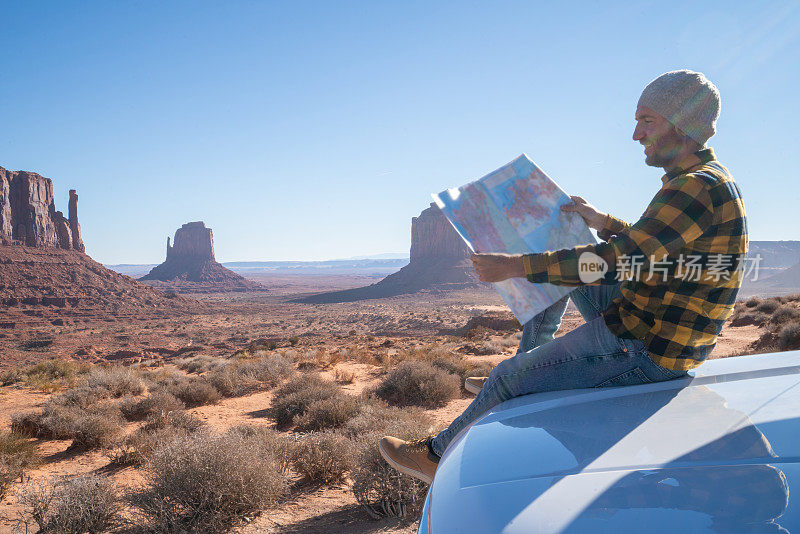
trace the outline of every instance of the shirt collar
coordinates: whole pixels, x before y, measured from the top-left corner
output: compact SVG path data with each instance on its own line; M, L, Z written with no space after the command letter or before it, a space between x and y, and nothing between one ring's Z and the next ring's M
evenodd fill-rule
M677 165L668 171L662 178L662 183L665 184L670 180L677 176L685 173L696 166L707 163L716 159L712 148L704 148L688 156Z

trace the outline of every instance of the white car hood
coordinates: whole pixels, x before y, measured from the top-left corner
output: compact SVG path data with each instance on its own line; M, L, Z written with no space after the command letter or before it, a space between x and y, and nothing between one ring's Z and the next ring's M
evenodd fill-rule
M788 501L791 481L799 478L797 462L800 457L800 352L709 361L689 378L641 386L547 393L512 399L485 415L451 443L440 464L429 494L424 520L434 534L446 532L528 532L681 531L735 532L795 526L800 528L800 511Z

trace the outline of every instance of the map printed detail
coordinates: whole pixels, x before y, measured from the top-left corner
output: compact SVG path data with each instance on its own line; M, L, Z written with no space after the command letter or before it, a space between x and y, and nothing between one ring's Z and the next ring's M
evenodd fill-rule
M578 214L562 212L559 206L572 202L567 194L524 154L508 164L476 181L432 195L437 205L473 251L481 253L508 253L512 254L533 253L563 249L596 242L584 221ZM575 288L546 284L533 284L520 277L493 284L522 325Z

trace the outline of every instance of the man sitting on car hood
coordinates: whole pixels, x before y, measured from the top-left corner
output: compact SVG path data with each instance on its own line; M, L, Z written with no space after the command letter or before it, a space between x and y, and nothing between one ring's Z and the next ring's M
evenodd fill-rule
M471 257L482 282L495 282L523 276L533 283L547 283L578 287L569 295L587 323L554 340L567 304L566 296L525 324L519 352L494 368L488 377L468 378L465 386L478 395L465 411L438 435L410 442L393 437L382 437L379 446L383 457L397 470L431 483L440 457L458 433L493 407L513 397L545 391L631 385L675 379L701 364L709 355L725 320L730 316L743 277L742 264L748 245L745 211L740 192L728 170L720 164L706 142L714 134L721 100L717 88L701 73L682 70L665 73L648 84L637 103L633 139L643 144L646 165L663 168L662 185L640 219L632 225L599 211L578 196L561 209L578 213L604 242L534 255L476 254Z

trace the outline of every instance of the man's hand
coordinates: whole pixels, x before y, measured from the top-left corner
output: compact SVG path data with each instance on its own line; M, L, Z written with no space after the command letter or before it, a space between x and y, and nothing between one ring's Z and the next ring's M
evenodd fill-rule
M572 203L562 205L560 210L567 212L576 212L581 216L589 227L598 231L602 229L606 220L607 214L600 212L580 196L571 196Z
M497 254L473 254L471 258L477 273L481 281L486 282L497 282L516 277L525 277L524 268L521 255Z

